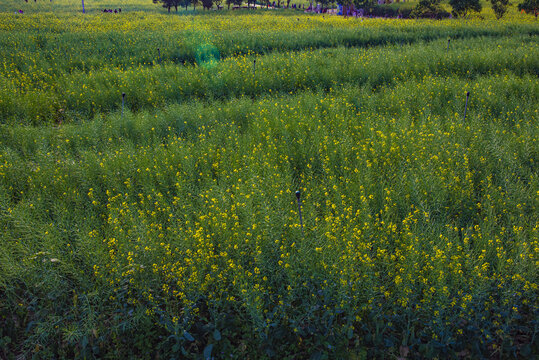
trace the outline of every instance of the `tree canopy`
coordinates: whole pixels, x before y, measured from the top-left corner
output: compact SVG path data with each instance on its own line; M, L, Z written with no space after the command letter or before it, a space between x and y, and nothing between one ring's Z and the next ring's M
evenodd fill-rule
M449 3L452 8L452 15L456 17L464 17L472 11L480 12L482 10L482 6L479 0L450 0Z
M508 2L508 0L490 0L492 8L494 12L497 19L501 19L507 10Z
M431 17L433 18L443 11L440 4L442 0L420 0L418 4L414 8L412 11L411 16L416 18L427 17Z
M178 6L182 4L182 0L153 0L153 3L157 4L158 3L162 3L162 5L163 7L168 9L168 12L170 12L171 7L174 7L177 13L178 9Z
M524 0L524 2L518 5L519 12L520 11L524 11L528 14L534 14L537 19L539 12L539 0Z

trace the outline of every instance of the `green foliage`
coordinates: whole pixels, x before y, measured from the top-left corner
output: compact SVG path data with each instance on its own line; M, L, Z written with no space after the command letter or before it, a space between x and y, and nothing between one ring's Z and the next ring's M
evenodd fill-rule
M182 5L182 0L153 0L153 1L154 4L161 3L164 8L168 8L167 9L169 13L171 9L171 7L174 7L177 13L178 9L178 6Z
M353 0L352 3L355 7L359 9L361 8L365 9L369 9L375 7L377 3L377 1L375 0Z
M439 16L439 14L443 12L441 5L441 0L420 0L417 4L412 11L411 16L417 18L435 18Z
M515 48L512 56L498 48L493 48L475 40L476 48L456 47L463 50L459 55L449 56L443 52L434 54L426 47L419 45L413 48L385 47L368 51L371 62L358 62L353 60L367 55L367 50L338 48L294 53L277 53L257 57L257 68L266 76L254 78L252 66L254 58L250 57L229 58L218 62L220 58L217 49L209 45L199 47L196 66L179 67L171 64L155 67L140 67L137 72L116 70L105 67L99 72L90 75L82 71L65 76L56 83L59 91L52 94L43 91L43 96L56 97L71 118L90 118L101 112L119 109L121 105L121 93L126 92L126 106L133 110L162 106L168 102L183 102L193 100L224 99L237 96L261 96L269 89L275 92L286 92L317 87L328 89L335 84L353 83L368 84L374 87L406 78L406 71L422 69L425 73L460 74L472 71L475 75L504 69L516 61L513 56L518 56L520 66L514 71L533 72L537 64L537 57L531 55L537 53L537 46L533 43ZM402 69L402 74L392 74L391 70L402 54L407 54L409 61ZM443 65L439 69L423 59L427 57ZM506 38L502 43L509 48L514 48L514 44ZM280 72L283 76L269 76ZM80 83L86 84L81 90ZM306 78L305 73L313 74ZM300 68L304 71L293 71Z
M536 25L509 21L429 21L363 20L361 27L349 19L308 16L250 15L148 16L140 13L112 19L103 15L53 19L48 15L0 21L0 114L0 358L231 358L365 359L391 358L524 357L537 353L536 322L538 315L538 157L539 49ZM301 192L304 232L300 229L295 191ZM466 91L470 92L466 121L462 121ZM120 93L127 92L123 113ZM162 61L155 61L158 46Z
M335 0L322 0L317 2L321 3L320 4L322 8L327 8L334 4L335 4Z
M220 98L227 92L224 86L243 83L241 79L244 73L252 73L252 58L245 60L240 55L276 52L274 60L270 55L260 60L269 64L273 61L282 61L297 79L299 86L312 86L318 79L304 80L297 66L313 67L306 59L296 66L286 57L278 54L312 48L319 49L341 46L362 48L370 46L381 47L386 44L403 44L451 38L473 38L478 36L501 37L507 32L506 28L496 22L480 25L466 24L456 27L427 23L400 31L398 22L378 25L379 19L360 27L331 27L321 18L317 18L324 31L318 31L304 26L315 20L299 21L295 18L280 18L284 25L282 30L267 32L255 29L238 31L230 28L225 32L210 29L220 26L218 22L206 21L199 26L211 28L207 31L173 30L174 17L163 16L163 23L159 22L155 31L140 32L135 29L124 32L106 29L92 35L93 42L85 41L87 34L75 31L68 20L61 23L62 35L42 29L36 39L16 32L5 32L0 50L6 62L6 68L0 70L0 113L2 122L31 124L62 123L91 119L98 113L119 108L122 91L127 93L127 105L132 109L157 106L173 101L183 101L206 91ZM223 59L220 77L213 72L203 72L192 69L190 64L201 63L208 48L213 59ZM244 88L232 86L233 94L257 95L266 90L253 84L243 84ZM525 24L513 24L512 28L520 32L537 33L537 27ZM289 79L275 85L283 91L294 86ZM194 21L189 17L180 17L179 26ZM337 60L329 58L326 65L339 67ZM321 85L326 86L334 80L327 78ZM15 54L9 50L15 47L23 49ZM31 21L19 23L31 29ZM95 26L112 26L108 21L104 24L100 22ZM275 62L270 71L280 71ZM392 50L390 56L398 56L398 50ZM155 26L144 20L143 27ZM249 68L243 68L244 61L249 61ZM193 74L197 82L188 79ZM29 75L34 81L25 81ZM153 91L150 97L148 86ZM356 55L349 53L349 59ZM353 77L364 76L356 73Z
M226 5L227 4L229 10L231 5L240 6L242 5L243 1L244 0L225 0ZM249 2L248 3L249 5Z
M497 19L499 19L503 17L507 10L508 2L508 0L490 0L492 8L494 12Z
M480 12L482 10L482 6L479 0L450 0L449 3L452 8L452 12L453 16L458 17L465 17L472 11Z
M539 12L539 1L537 0L525 0L520 4L518 6L519 11L524 11L528 14L534 14L537 19Z
M208 10L212 8L214 3L214 1L212 0L202 0L202 7L203 5L204 9L208 9Z

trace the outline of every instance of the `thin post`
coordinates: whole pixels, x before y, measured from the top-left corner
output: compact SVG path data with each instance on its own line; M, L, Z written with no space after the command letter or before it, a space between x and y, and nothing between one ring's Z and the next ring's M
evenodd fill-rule
M85 13L84 0L82 0L82 12Z
M452 39L448 38L447 45L447 53L449 51L450 41Z
M296 195L298 206L300 222L302 233L304 235L303 223L302 218L301 204L301 200L300 198L301 196L300 191L296 191Z
M123 91L122 96L122 102L121 117L123 119L124 110L125 94Z
M253 62L253 76L256 76L256 58Z
M466 95L466 101L464 114L463 121L465 121L467 109L468 103L470 92L468 91Z
M158 56L158 63L161 63L160 58L160 48L157 48Z

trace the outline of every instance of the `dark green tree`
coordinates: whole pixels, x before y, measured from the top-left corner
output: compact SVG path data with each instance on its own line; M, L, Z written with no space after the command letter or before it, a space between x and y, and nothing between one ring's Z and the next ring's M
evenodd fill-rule
M377 5L377 1L375 0L352 0L351 2L357 10L358 9L363 9L368 13Z
M155 4L162 3L162 5L165 9L166 7L169 13L170 13L171 7L174 7L177 13L178 9L178 7L181 3L181 0L153 0L154 5Z
M232 5L241 6L243 2L243 0L225 0L226 4L228 5L228 9L230 9L230 5Z
M472 11L480 12L482 10L482 6L479 0L450 0L449 3L452 8L452 15L456 17L466 17L466 15Z
M524 0L524 2L518 5L518 7L519 11L525 10L524 11L528 14L534 13L536 20L539 14L539 0Z
M210 9L212 8L213 4L213 0L202 0L201 3L202 1L203 9L211 10Z
M322 9L328 8L331 5L335 3L335 0L318 0L318 1L320 4Z
M414 8L411 13L411 16L415 18L420 18L427 17L434 18L443 10L440 5L441 0L420 0L418 4Z
M497 19L499 19L503 17L507 10L508 2L508 0L490 0L492 8L494 12Z
M180 0L180 6L181 6L185 7L185 11L186 9L187 11L189 4L190 6L191 0Z

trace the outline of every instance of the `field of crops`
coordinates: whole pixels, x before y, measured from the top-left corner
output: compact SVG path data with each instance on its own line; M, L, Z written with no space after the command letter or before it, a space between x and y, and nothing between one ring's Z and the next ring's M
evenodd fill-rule
M263 11L184 12L170 15L149 0L89 3L83 16L76 1L61 0L14 3L0 0L0 145L0 358L329 359L402 358L530 358L539 353L539 24L534 17L515 12L498 22L487 9L482 19L448 20L357 19L305 14L291 10ZM99 8L122 6L122 14L101 13ZM296 194L301 192L301 220Z

